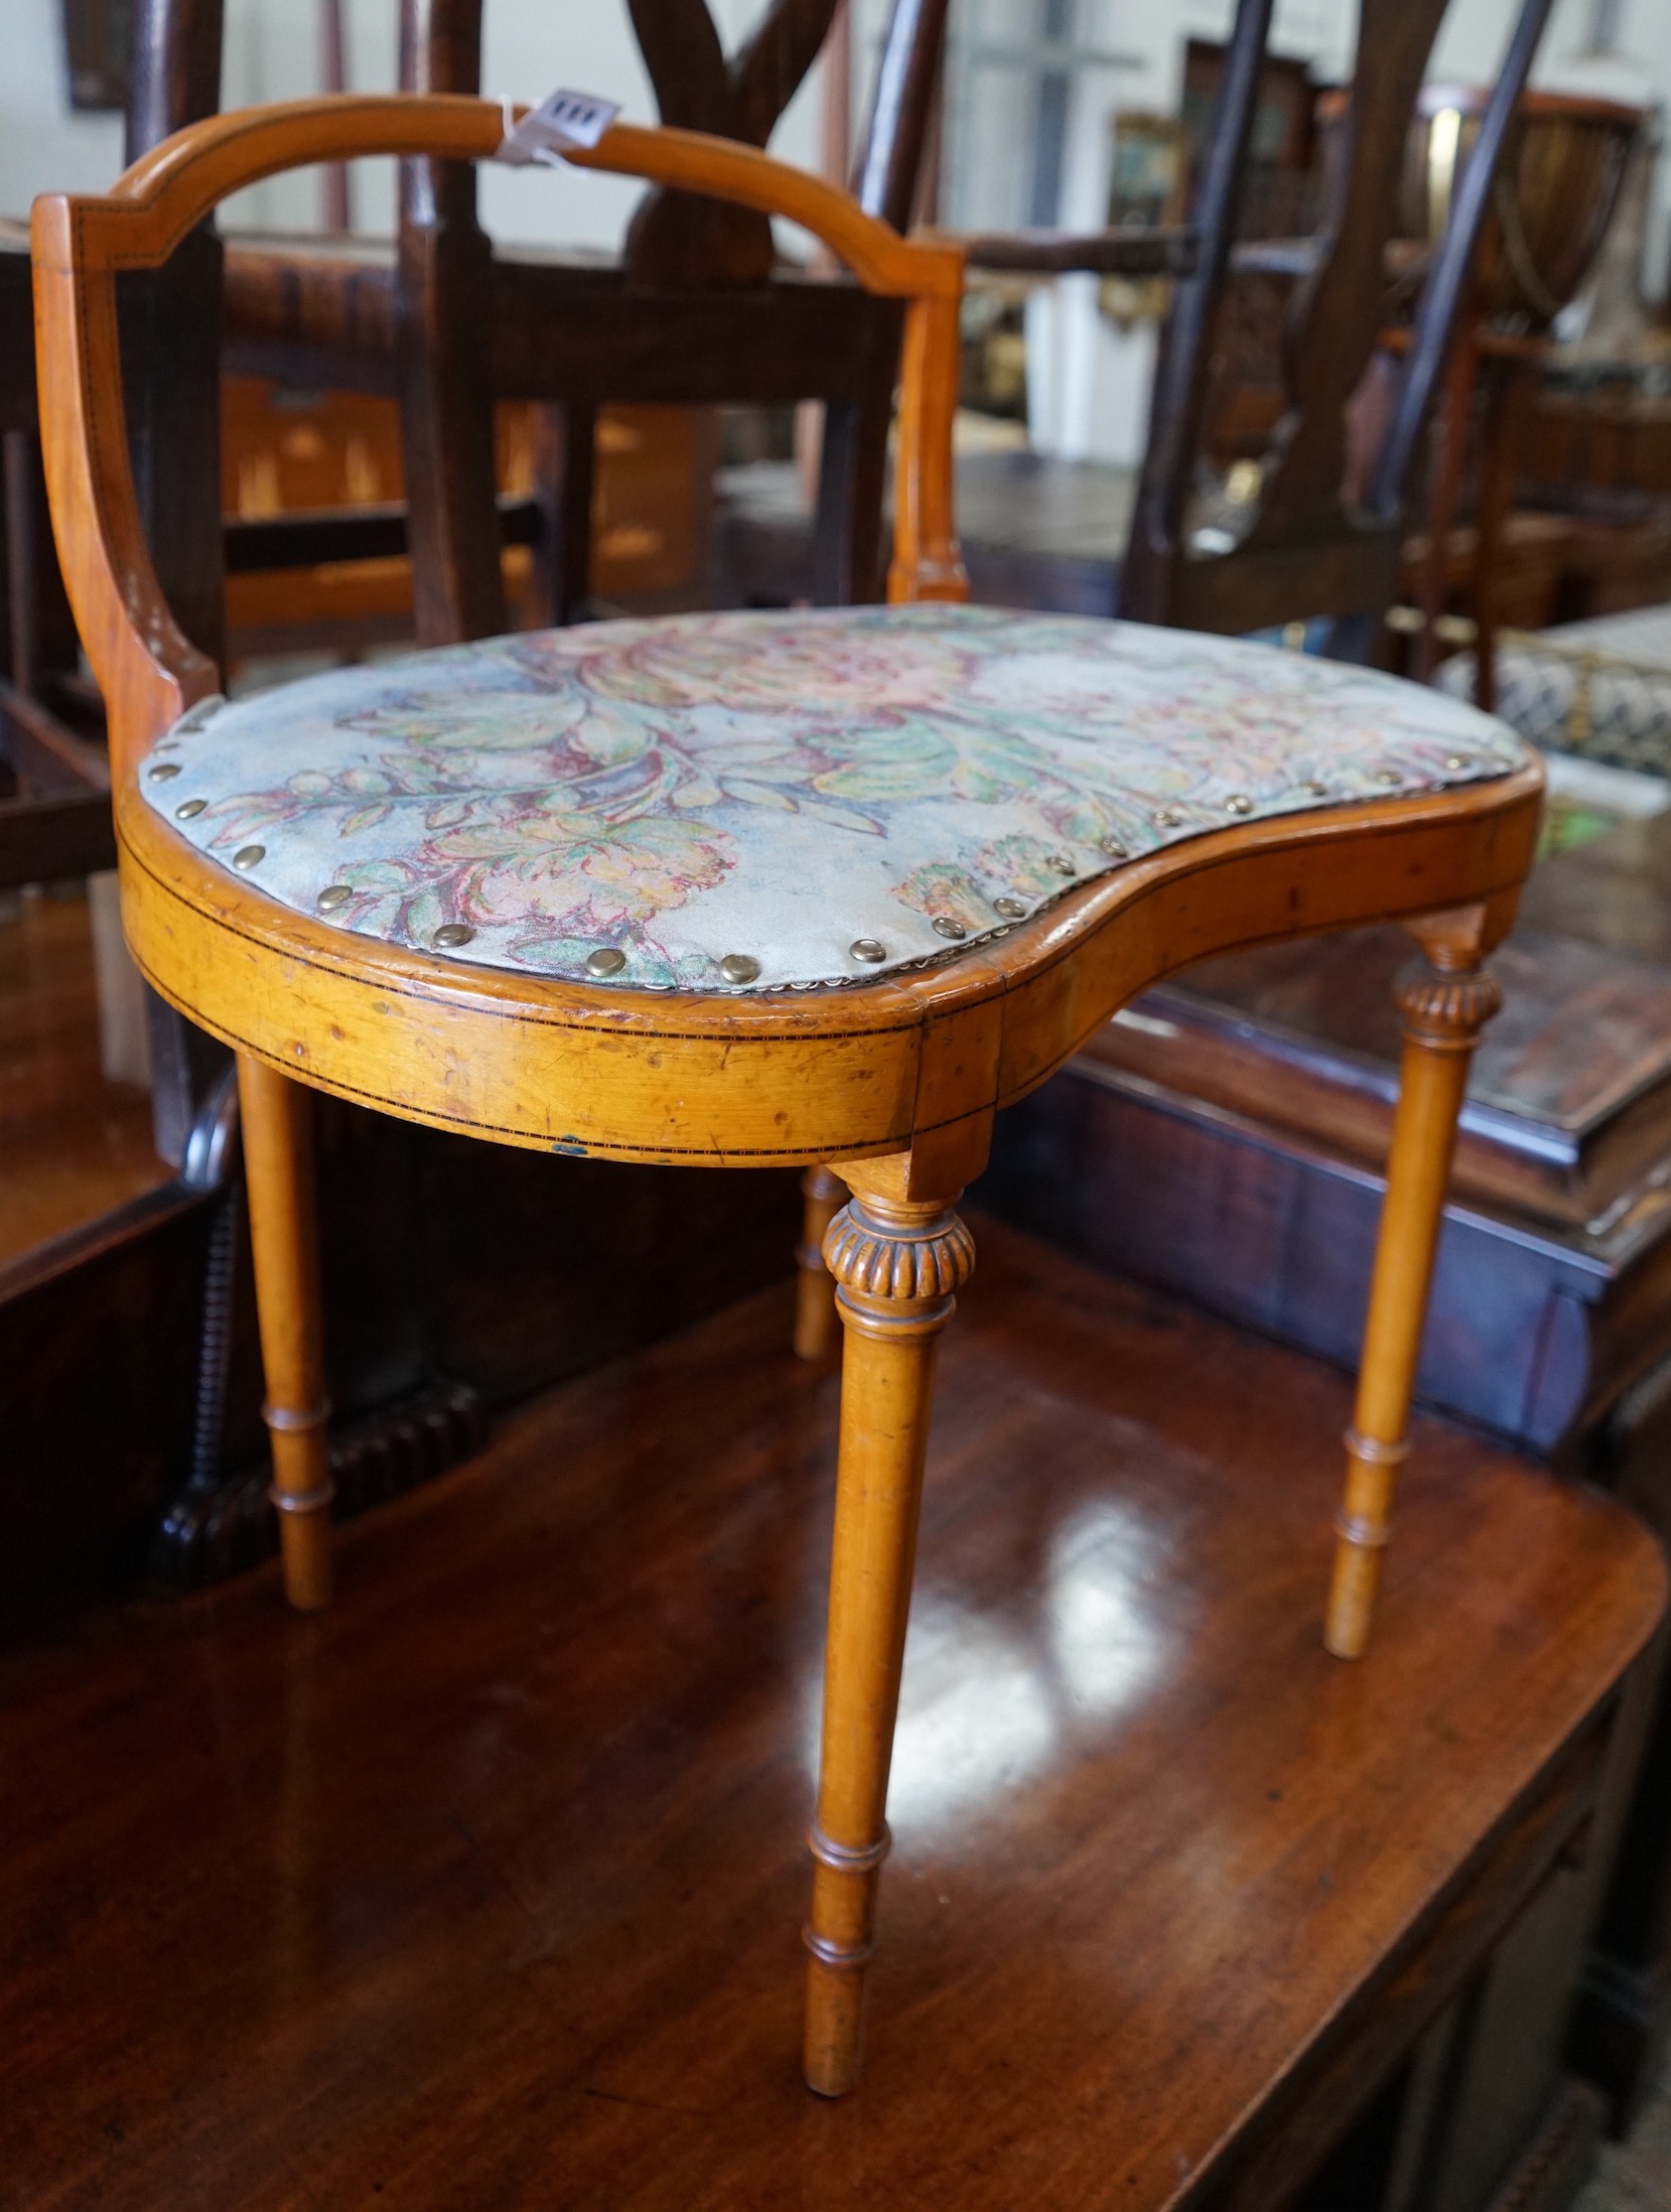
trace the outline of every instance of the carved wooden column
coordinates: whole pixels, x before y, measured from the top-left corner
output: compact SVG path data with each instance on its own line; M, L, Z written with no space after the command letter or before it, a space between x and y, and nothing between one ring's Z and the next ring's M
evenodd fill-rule
M865 1189L837 1214L824 1241L824 1257L837 1286L836 1305L846 1330L818 1806L809 1841L816 1864L806 1944L810 1953L803 2071L811 2089L833 2097L853 2088L860 2068L864 1969L872 1951L877 1878L889 1846L885 1809L908 1605L938 1337L974 1265L974 1240L948 1202L913 1203Z
M1477 930L1446 926L1451 916L1415 926L1428 956L1405 970L1394 987L1405 1035L1400 1091L1372 1280L1353 1425L1347 1433L1347 1477L1328 1602L1324 1643L1341 1658L1360 1657L1369 1635L1399 1466L1408 1454L1407 1428L1461 1107L1471 1056L1483 1025L1501 1006L1501 988L1478 965Z
M798 1357L810 1361L824 1361L834 1353L837 1342L837 1321L833 1283L823 1257L823 1244L832 1221L845 1196L845 1184L827 1166L808 1169L802 1178L803 1214L802 1237L796 1251L798 1272L794 1348Z

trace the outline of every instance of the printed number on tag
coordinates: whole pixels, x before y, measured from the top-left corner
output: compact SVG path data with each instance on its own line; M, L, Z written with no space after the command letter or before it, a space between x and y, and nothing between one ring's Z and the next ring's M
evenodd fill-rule
M495 158L508 164L555 163L568 147L595 148L619 112L619 104L600 97L567 89L557 89L527 113L502 139Z

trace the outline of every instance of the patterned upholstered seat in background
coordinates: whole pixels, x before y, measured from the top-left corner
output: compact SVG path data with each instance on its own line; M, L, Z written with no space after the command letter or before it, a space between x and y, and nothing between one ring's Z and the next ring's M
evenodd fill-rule
M1502 632L1496 660L1497 714L1529 742L1649 774L1671 778L1671 606L1661 605L1534 632ZM1435 681L1449 696L1470 697L1474 683L1474 656L1461 653L1442 664Z

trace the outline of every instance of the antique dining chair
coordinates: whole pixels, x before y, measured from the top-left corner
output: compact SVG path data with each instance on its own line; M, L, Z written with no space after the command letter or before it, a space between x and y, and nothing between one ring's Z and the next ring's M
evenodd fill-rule
M1316 236L1250 240L1238 237L1274 0L1238 0L1188 221L1181 227L979 234L965 240L971 268L1042 277L1076 272L1172 277L1173 305L1162 334L1144 456L1119 585L1118 610L1127 619L1234 634L1327 617L1336 657L1364 659L1397 593L1412 477L1470 287L1500 162L1553 0L1520 0L1486 110L1423 283L1407 349L1397 364L1390 416L1357 487L1348 453L1353 400L1384 337L1388 287L1385 262L1398 214L1398 189L1425 70L1452 0L1359 0L1354 74L1338 129L1340 155ZM1254 476L1256 496L1224 505L1202 527L1199 493L1231 287L1243 281L1276 286L1287 296L1282 318L1283 412Z
M412 554L417 637L429 645L488 634L507 626L498 551L507 530L533 546L551 621L568 622L589 609L596 421L602 405L825 404L810 592L820 605L874 599L882 583L882 506L901 339L898 302L777 261L768 222L758 212L657 190L638 206L620 258L528 250L491 240L480 224L473 167L413 159L403 165L394 257L374 241L227 240L224 318L228 365L317 387L399 393L409 495L405 514L316 515L285 530L314 559L348 558L348 544ZM771 0L740 48L726 55L706 0L628 0L631 23L661 120L763 147L828 37L838 0ZM907 225L927 140L947 0L892 0L852 186L861 206L901 229ZM402 90L426 93L480 93L484 0L400 0ZM533 496L515 503L495 501L492 405L502 399L545 402L553 409L553 463ZM232 533L231 557L246 561L273 531L257 525ZM203 13L206 0L150 0L173 19Z
M961 257L946 245L904 240L832 187L726 140L616 125L569 160L787 215L819 236L869 290L904 302L906 332L889 608L688 617L528 633L330 674L228 705L160 594L137 518L124 426L113 293L117 271L153 265L227 193L292 166L377 154L491 159L505 129L499 105L464 97L338 97L225 115L185 130L131 168L106 198L44 197L33 217L48 473L55 524L79 628L110 710L125 928L157 989L239 1053L254 1253L287 1592L305 1608L329 1595L330 1491L310 1184L309 1086L421 1122L534 1150L710 1167L836 1162L852 1192L823 1243L846 1332L812 1909L804 2069L824 2094L854 2084L937 1340L975 1257L954 1201L986 1160L995 1110L1039 1084L1130 995L1216 949L1373 919L1407 919L1426 954L1401 991L1412 1035L1327 1627L1335 1651L1361 1650L1377 1582L1463 1071L1497 992L1479 962L1509 926L1536 833L1542 770L1510 733L1467 707L1380 676L1222 639L967 608L950 502Z

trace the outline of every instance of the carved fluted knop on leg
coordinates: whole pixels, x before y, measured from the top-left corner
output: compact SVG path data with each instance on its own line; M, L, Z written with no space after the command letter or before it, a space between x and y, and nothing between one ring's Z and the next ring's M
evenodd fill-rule
M816 1864L806 1943L809 1953L804 2068L809 2087L831 2097L852 2089L860 2069L864 1970L873 1948L877 1877L888 1847L885 1809L907 1614L938 1338L974 1266L974 1241L950 1205L890 1201L856 1196L833 1220L823 1245L846 1334L834 1550L832 1562L819 1795L810 1843Z

